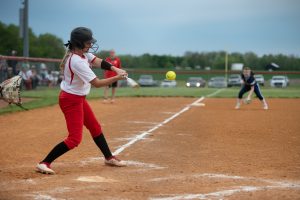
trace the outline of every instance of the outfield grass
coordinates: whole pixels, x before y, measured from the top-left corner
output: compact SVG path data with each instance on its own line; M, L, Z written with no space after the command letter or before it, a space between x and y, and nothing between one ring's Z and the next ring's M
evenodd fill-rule
M181 86L174 88L162 88L154 87L134 89L130 88L117 88L117 97L178 97L199 97L208 95L213 93L219 90L214 88L187 88L183 86ZM58 88L41 88L31 91L22 91L22 97L31 99L31 101L23 103L23 106L29 109L31 109L54 105L58 103L58 96L60 89ZM265 87L261 89L264 97L269 98L300 98L300 87L278 88L271 88ZM239 91L238 87L233 88L227 88L223 89L212 97L221 98L236 98ZM92 88L91 92L88 96L88 99L101 99L103 94L103 89ZM8 113L22 110L22 109L14 105L3 108L0 108L0 114Z

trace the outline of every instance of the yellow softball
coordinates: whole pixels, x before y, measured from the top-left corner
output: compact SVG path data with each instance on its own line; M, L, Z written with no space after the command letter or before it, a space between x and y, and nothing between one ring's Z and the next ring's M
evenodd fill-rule
M173 71L168 71L166 74L166 79L169 80L175 80L176 78L176 73Z

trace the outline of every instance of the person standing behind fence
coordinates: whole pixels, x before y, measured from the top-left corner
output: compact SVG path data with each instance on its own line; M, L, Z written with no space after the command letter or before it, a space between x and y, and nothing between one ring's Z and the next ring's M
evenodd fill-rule
M17 65L18 61L16 60L7 60L7 62L8 66L12 68L13 77L14 76L19 74L17 73L19 73L17 69ZM13 50L11 52L11 56L15 56L17 55L17 51Z
M40 66L40 70L39 74L41 81L41 85L46 86L48 86L48 76L49 76L48 72L48 68L46 64L45 63L41 63Z
M40 82L36 68L36 66L34 65L31 66L31 71L32 75L31 77L32 85L32 89L36 89L39 84L39 80Z
M32 81L31 76L32 78L32 72L29 68L29 64L23 64L22 68L21 66L21 71L19 73L20 77L21 76L25 86L26 90L31 90L32 88Z
M108 101L108 96L109 88L113 89L112 90L110 102L113 103L115 102L115 97L116 89L118 85L118 81L116 81L111 84L105 87L104 88L104 103L107 103ZM121 65L121 61L119 57L117 57L114 50L112 50L110 51L110 55L107 59L106 57L106 61L110 63L114 66L120 69L122 68ZM113 71L109 71L108 70L104 71L104 76L105 78L109 78L113 77L117 75L117 73Z
M1 83L8 78L7 72L8 74L7 64L6 60L0 60L0 83Z

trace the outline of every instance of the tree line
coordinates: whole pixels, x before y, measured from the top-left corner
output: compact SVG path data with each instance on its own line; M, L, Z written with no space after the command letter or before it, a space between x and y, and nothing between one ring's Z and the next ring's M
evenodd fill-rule
M60 58L64 55L65 51L62 40L54 35L49 33L41 34L37 36L32 30L33 29L29 28L29 53L30 57L35 57L56 58ZM0 55L10 55L12 50L17 50L17 56L23 56L23 39L19 37L19 26L12 24L7 25L1 22L0 23Z
M226 53L225 51L205 52L193 52L187 51L183 56L161 55L157 55L145 54L137 56L133 55L119 55L120 58L124 67L128 68L153 69L171 69L175 67L186 69L202 69L209 67L214 70L224 69ZM300 70L300 58L296 56L280 54L274 55L271 54L267 55L259 56L252 52L241 53L237 52L232 52L227 55L229 69L231 64L236 63L242 63L246 66L248 66L255 70L265 70L265 67L270 63L277 63L282 71L291 70L295 71ZM37 35L29 28L29 43L30 49L29 53L31 57L62 58L65 52L65 49L63 41L55 35L48 33ZM1 22L0 23L0 55L10 55L11 50L16 50L19 56L22 56L23 46L22 38L19 38L19 27L13 24L7 25ZM104 50L96 54L102 58L106 58L109 54L109 52Z
M227 56L228 69L230 69L231 64L236 63L242 63L246 66L248 66L255 70L266 70L266 67L271 63L275 63L280 66L279 70L283 71L287 71L291 70L295 71L300 70L300 58L292 55L289 56L281 54L275 55L264 55L260 57L253 52L241 53L235 52L226 54L226 51L217 51L215 52L187 52L182 56L160 55L156 55L144 54L140 56L126 55L121 55L119 56L122 61L123 66L130 68L158 68L171 69L175 67L182 69L193 69L202 70L208 67L214 70L224 70L226 57ZM108 51L102 51L97 55L104 57L108 56Z

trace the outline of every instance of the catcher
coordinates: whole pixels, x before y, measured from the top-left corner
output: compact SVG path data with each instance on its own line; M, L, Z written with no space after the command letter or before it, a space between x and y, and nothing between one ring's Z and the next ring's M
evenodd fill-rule
M254 74L249 67L245 67L241 75L243 83L242 87L238 95L237 103L235 107L235 109L240 109L241 103L242 103L242 99L244 94L249 91L249 93L246 98L245 101L246 104L248 104L251 102L251 98L253 93L253 91L256 95L261 101L263 105L263 109L267 110L268 108L268 106L265 99L262 95L260 90L259 85L256 81L254 77Z
M61 64L61 68L64 76L60 86L61 90L59 97L59 104L65 118L68 131L68 135L65 140L57 144L41 162L37 164L36 168L38 172L49 174L55 174L55 173L50 166L53 161L65 153L79 145L82 139L83 124L88 129L94 141L105 157L105 164L113 166L125 166L126 163L113 156L109 148L100 125L86 99L86 95L90 92L91 84L97 88L109 85L116 81L123 79L127 76L126 71L113 66L108 62L95 56L89 52L90 49L96 52L98 47L90 29L83 27L78 27L71 32L70 41L65 45L68 49ZM91 66L96 67L100 67L105 70L110 70L114 71L118 74L113 77L105 79L99 79L90 68Z

